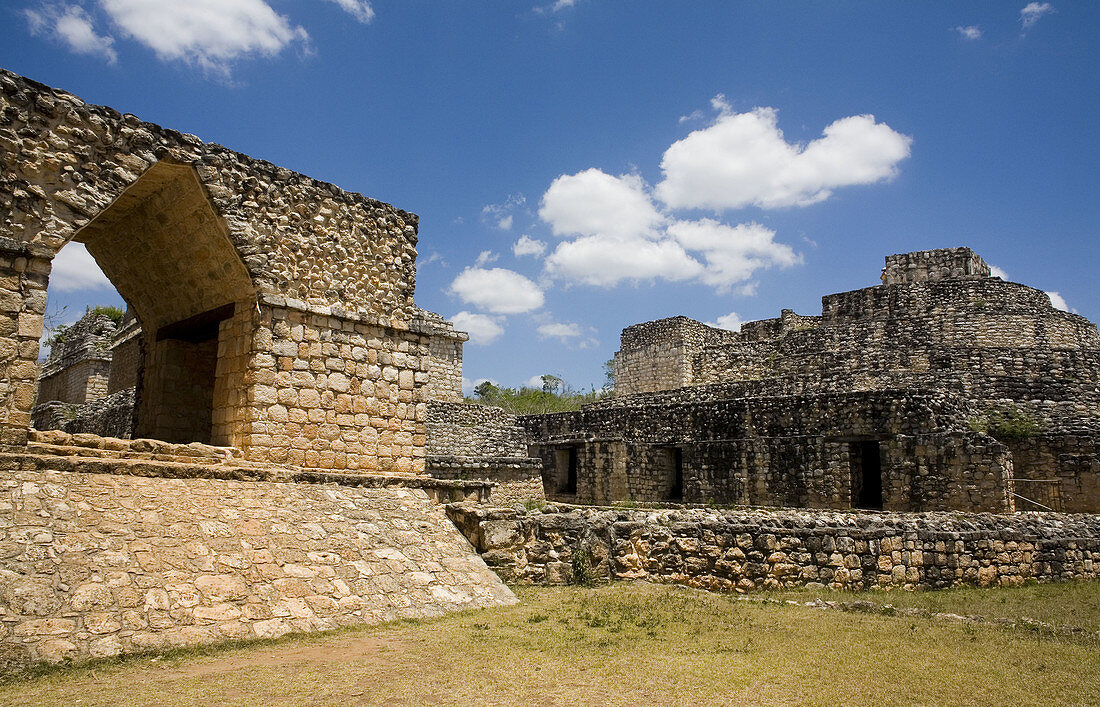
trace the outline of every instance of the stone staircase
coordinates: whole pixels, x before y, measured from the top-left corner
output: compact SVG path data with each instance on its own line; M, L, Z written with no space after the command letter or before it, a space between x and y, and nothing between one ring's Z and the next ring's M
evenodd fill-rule
M124 439L52 430L42 431L32 429L26 447L0 447L0 470L72 472L170 478L197 478L294 483L333 483L362 487L398 487L422 489L433 499L442 503L461 501L488 502L493 484L481 481L447 480L405 474L351 473L344 471L302 468L247 460L241 449L197 443L180 444L148 439Z

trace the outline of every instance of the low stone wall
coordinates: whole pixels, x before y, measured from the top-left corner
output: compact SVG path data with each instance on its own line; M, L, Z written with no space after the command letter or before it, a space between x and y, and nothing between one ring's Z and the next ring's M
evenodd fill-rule
M596 579L649 579L720 591L746 591L816 584L851 590L875 588L942 588L960 585L1017 585L1029 580L1046 581L1097 579L1100 574L1100 516L1063 514L867 513L792 510L634 509L583 508L549 504L541 511L524 512L451 504L446 512L505 582L556 584L571 582L575 566L587 567Z
M486 566L423 490L408 488L373 488L331 483L282 483L203 478L148 478L119 474L44 471L29 457L23 462L13 455L3 459L0 486L0 663L6 670L33 661L77 660L235 639L274 637L293 631L314 631L401 618L430 617L452 610L514 603L515 597Z
M457 480L478 480L493 483L490 503L498 507L545 500L542 477L542 459L529 457L525 430L517 422L516 416L498 407L432 400L427 403L427 472L434 479Z

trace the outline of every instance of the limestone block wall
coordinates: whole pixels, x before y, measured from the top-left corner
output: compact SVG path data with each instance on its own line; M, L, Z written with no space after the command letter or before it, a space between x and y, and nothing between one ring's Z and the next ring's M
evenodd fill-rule
M429 344L430 372L426 393L427 399L444 402L461 403L464 399L462 388L462 344L469 338L466 333L455 331L452 324L439 315L425 310L419 310L419 314L413 324L423 332L432 334Z
M140 327L135 318L125 321L122 328L117 332L111 347L111 364L108 381L108 393L111 394L137 386L139 372L141 368L144 348L144 344Z
M37 661L77 660L235 639L276 637L291 631L312 631L405 618L424 618L457 609L492 606L516 601L422 489L361 488L330 483L279 483L196 478L150 478L111 474L40 471L9 456L0 489L0 544L6 561L0 574L0 662L6 667Z
M428 451L427 471L435 479L470 479L494 482L490 503L504 506L544 499L542 471L542 460L528 455L526 431L517 422L516 416L496 407L473 404L428 401L426 430Z
M110 349L117 328L115 322L105 315L88 312L65 330L62 340L55 343L42 367L38 398L39 403L55 400L70 403L83 403L106 395L111 357Z
M1027 510L1043 510L1043 506L1059 511L1075 513L1097 513L1100 508L1100 447L1095 434L1044 434L1029 438L1006 440L1005 444L1011 452L1016 472L1015 490L1022 498L1017 499L1016 507Z
M267 300L257 317L245 368L254 383L248 390L237 446L244 448L250 459L316 468L424 473L426 404L425 393L431 362L429 347L431 335L406 328L385 327L371 321L335 315L322 309L299 309L275 298Z
M24 243L0 235L0 444L13 445L25 444L31 424L31 410L34 403L39 369L37 362L39 342L43 332L43 317L46 307L46 296L52 253L48 248L40 245Z
M500 408L486 405L432 401L428 405L427 428L431 453L464 456L526 456L527 440L524 430L517 422L517 417Z
M1005 515L946 513L902 514L788 510L645 509L641 510L582 508L552 504L537 512L450 505L446 510L495 571L511 583L562 584L572 580L572 564L578 552L584 551L595 578L672 582L714 591L748 591L818 584L846 590L878 588L930 589L957 586L1016 586L1028 581L1096 580L1100 574L1100 518L1094 515L1036 514Z
M735 338L736 333L714 328L685 317L676 317L631 326L622 331L620 351L616 352L614 362L616 395L627 395L635 393L678 388L692 384L694 377L692 366L695 353L703 347Z
M190 405L203 407L203 418L219 417L199 439L235 444L251 432L253 411L222 409L230 394L193 395L171 371L185 374L186 353L162 342L186 340L220 318L223 308L247 302L237 312L256 311L257 301L269 296L289 302L291 307L407 331L418 310L414 303L417 216L380 202L107 108L86 104L77 97L5 71L0 72L0 230L8 263L0 266L0 276L10 279L12 319L22 324L1 335L11 349L28 348L0 361L0 379L11 382L0 393L0 425L15 444L26 438L34 389L23 382L38 354L28 347L40 334L49 261L70 239L82 242L133 309L146 335L145 381L137 381L139 407L154 414L145 416L158 435L162 416L170 439L189 432L171 418L163 403L182 390ZM254 385L240 370L242 390Z

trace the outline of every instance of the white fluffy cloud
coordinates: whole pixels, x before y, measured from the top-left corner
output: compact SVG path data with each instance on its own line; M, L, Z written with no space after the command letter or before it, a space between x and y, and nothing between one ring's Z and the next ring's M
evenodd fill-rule
M549 323L538 326L537 331L540 337L549 338L558 338L564 340L583 336L583 332L580 326L574 323Z
M474 345L488 345L504 334L504 330L497 318L487 315L462 311L450 317L457 331L465 331L470 337L469 344Z
M540 338L555 338L570 348L579 349L593 348L599 345L599 341L595 336L596 330L592 328L585 329L578 324L570 322L548 322L537 327L537 332Z
M802 262L791 248L774 241L775 232L756 223L730 226L711 219L692 221L676 219L659 211L640 178L633 176L615 177L593 169L578 174L558 176L548 190L539 213L559 235L581 235L561 242L545 260L545 274L564 281L611 288L626 280L636 282L658 280L674 282L696 280L724 292L750 278L757 269L775 266L785 267Z
M623 281L640 281L662 279L669 281L686 281L698 276L704 271L703 266L684 251L682 247L672 239L654 241L643 238L621 238L595 235L562 242L545 260L547 274L567 281L603 287L613 287Z
M74 5L43 5L36 9L26 9L24 13L29 23L31 33L38 36L51 36L64 44L75 53L101 57L111 64L117 62L117 54L113 48L114 40L109 36L98 34L93 25L93 20L82 7Z
M69 291L114 289L112 284L100 269L98 265L82 244L70 241L54 258L49 283L50 288L59 291Z
M1030 2L1020 10L1020 21L1024 30L1030 29L1036 23L1044 16L1057 11L1050 2Z
M330 0L337 4L359 21L363 23L369 23L374 17L375 13L370 3L365 0Z
M719 316L715 322L705 322L710 326L717 328L738 332L743 322L737 312L731 312L728 314Z
M233 60L252 55L274 56L290 44L309 41L307 32L278 13L263 0L190 0L183 2L176 0L100 0L100 4L121 32L153 50L160 59L182 61L221 74L227 74L229 65Z
M571 175L561 175L553 181L542 198L538 214L551 228L554 234L560 236L607 236L621 238L636 238L642 236L655 236L666 218L657 210L645 188L643 180L637 175L612 176L598 169L593 168Z
M714 287L720 292L728 291L731 286L744 281L751 277L756 270L773 266L788 267L800 263L802 259L788 246L774 241L775 232L757 223L750 223L730 226L711 219L703 219L696 221L677 221L669 226L668 231L679 244L688 250L701 252L706 264L699 278L703 283Z
M971 40L979 40L982 36L982 31L979 26L972 25L970 26L958 26L954 28L964 39Z
M116 34L132 39L154 51L158 58L168 61L180 61L227 78L232 61L251 56L274 56L293 43L308 49L309 36L305 29L293 23L264 0L96 0L100 22L112 24ZM111 64L117 60L113 36L96 32L96 21L85 8L90 2L81 4L57 0L43 0L37 8L25 10L32 34L55 37L77 53L102 56ZM360 22L369 23L375 15L370 0L330 0Z
M990 264L990 268L991 272L991 276L1000 278L1003 280L1008 281L1010 278L1007 272L1001 268L995 265Z
M450 292L465 302L485 311L495 314L513 314L527 312L538 309L544 302L544 295L541 289L532 281L520 274L510 270L499 268L468 267L459 274L450 285Z
M1050 300L1052 306L1057 309L1068 312L1071 310L1066 301L1057 291L1047 291L1045 293Z
M656 186L655 195L671 208L702 208L721 211L754 205L763 208L802 206L826 200L837 187L878 182L893 177L901 160L909 156L911 139L878 122L870 115L859 115L838 119L825 128L823 136L803 146L787 142L777 124L777 111L772 108L757 108L745 113L722 112L709 127L694 131L668 148L662 159L663 180Z
M534 239L526 235L522 235L512 246L513 254L517 257L529 255L538 257L544 254L547 248L546 243L540 240Z

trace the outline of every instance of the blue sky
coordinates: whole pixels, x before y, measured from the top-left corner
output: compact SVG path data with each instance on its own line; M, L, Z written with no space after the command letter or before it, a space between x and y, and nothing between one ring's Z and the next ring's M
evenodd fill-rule
M580 388L602 383L602 365L618 347L619 331L633 323L679 314L721 324L776 316L781 308L820 314L820 295L876 284L884 254L968 244L1013 280L1051 291L1062 305L1096 321L1100 313L1094 270L1098 257L1100 4L1089 2L677 2L473 0L7 0L0 9L0 65L50 85L413 211L421 216L417 302L472 331L465 353L465 377L516 385L548 372ZM74 247L59 254L51 286L50 310L67 304L67 318L117 297Z

